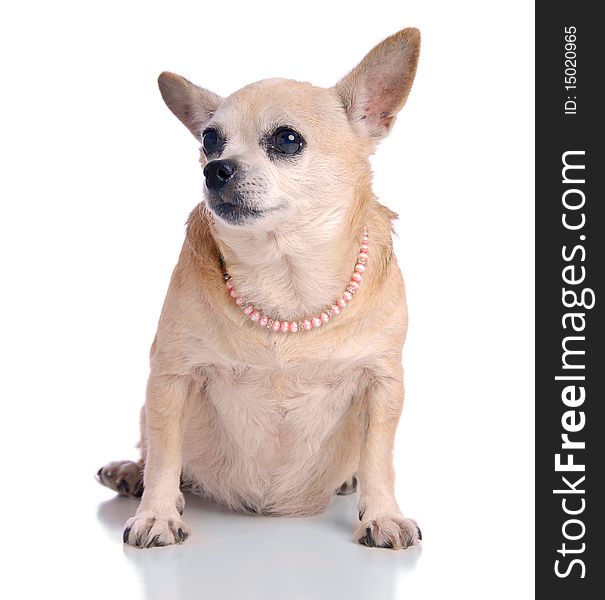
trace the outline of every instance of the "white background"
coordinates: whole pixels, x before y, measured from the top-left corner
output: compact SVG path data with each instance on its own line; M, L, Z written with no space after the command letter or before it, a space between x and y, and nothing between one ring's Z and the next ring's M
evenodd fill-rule
M436 1L398 2L230 2L4 2L0 11L0 202L2 422L2 596L6 598L358 598L532 598L533 587L533 5L527 2ZM136 502L114 498L92 476L108 460L136 457L139 408L143 401L148 352L168 281L182 242L187 213L201 198L202 180L195 141L164 105L155 85L158 73L167 68L223 95L259 78L283 76L329 86L353 67L374 44L404 26L418 26L424 36L420 64L413 90L390 138L381 145L374 160L375 190L383 202L399 213L397 251L408 287L410 327L405 353L407 398L396 451L398 497L405 512L420 521L424 545L401 553L359 547L350 540L356 518L354 498L337 498L326 516L308 519L265 519L225 514L193 499L184 514L194 533L184 546L145 551L121 546L122 522L135 511Z

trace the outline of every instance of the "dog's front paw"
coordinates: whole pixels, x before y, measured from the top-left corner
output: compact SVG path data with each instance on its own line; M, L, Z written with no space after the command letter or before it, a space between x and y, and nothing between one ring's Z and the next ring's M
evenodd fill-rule
M404 549L412 545L416 542L422 539L422 534L417 524L411 519L396 514L394 515L383 515L371 519L363 520L356 532L355 537L358 542L369 547L376 547L396 549Z
M160 515L148 510L136 514L126 522L123 538L124 543L130 544L142 548L148 548L182 543L189 536L189 529L181 519L178 514L174 515Z

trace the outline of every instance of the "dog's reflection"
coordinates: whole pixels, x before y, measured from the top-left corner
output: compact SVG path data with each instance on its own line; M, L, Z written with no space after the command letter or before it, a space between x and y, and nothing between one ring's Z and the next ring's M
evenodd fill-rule
M188 496L186 512L192 531L191 537L182 545L142 550L124 545L124 553L141 575L146 600L190 600L197 597L212 600L252 600L256 599L313 600L363 599L390 600L395 598L397 577L400 572L413 569L421 553L421 548L416 546L403 551L367 548L348 540L355 528L356 496L336 497L327 512L316 517L300 518L278 518L253 516L223 512L213 504L194 496ZM120 540L124 523L136 510L137 501L117 497L99 505L98 518L112 536Z

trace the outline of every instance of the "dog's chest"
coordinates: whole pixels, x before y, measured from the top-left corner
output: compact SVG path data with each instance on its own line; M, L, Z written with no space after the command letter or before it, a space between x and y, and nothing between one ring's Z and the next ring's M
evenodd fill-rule
M352 368L335 369L319 365L312 365L275 369L258 369L243 364L238 366L225 367L215 366L208 370L205 388L206 399L212 406L221 427L237 445L245 449L250 455L273 460L286 457L301 447L311 452L318 451L322 444L337 428L351 404L354 394L359 387L360 374Z

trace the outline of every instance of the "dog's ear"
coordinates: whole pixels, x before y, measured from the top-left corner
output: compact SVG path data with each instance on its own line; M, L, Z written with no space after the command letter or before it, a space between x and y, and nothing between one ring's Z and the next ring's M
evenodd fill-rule
M189 129L196 139L200 140L204 125L211 117L220 103L221 97L203 88L196 86L181 76L168 72L162 72L157 80L161 94L166 104L179 120Z
M387 136L395 121L397 114L406 102L415 76L420 47L420 31L414 28L407 28L387 38L368 53L358 66L339 82L335 87L348 116L358 134L373 139L376 143Z

